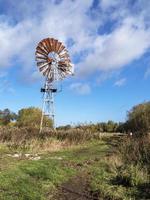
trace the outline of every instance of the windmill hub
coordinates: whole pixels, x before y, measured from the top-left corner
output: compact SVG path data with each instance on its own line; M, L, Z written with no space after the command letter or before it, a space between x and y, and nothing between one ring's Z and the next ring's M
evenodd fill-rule
M42 129L44 116L47 116L53 120L53 126L54 124L54 94L58 91L55 85L56 80L57 81L62 80L68 76L69 75L73 75L73 65L71 62L70 57L66 48L62 43L57 40L53 38L46 38L39 42L39 43L36 48L36 54L35 52L37 64L39 70L43 75L45 78L45 84L43 88L41 88L41 92L43 93L43 104L41 121L40 128L40 132Z

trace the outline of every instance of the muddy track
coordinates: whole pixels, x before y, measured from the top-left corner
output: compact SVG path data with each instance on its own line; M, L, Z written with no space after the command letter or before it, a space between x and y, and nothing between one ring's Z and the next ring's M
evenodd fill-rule
M83 173L83 174L78 175L70 179L65 183L60 186L57 192L57 193L54 198L56 200L98 200L99 198L98 199L99 194L95 192L95 193L91 191L89 184L90 179L88 175L88 174Z
M77 175L71 178L60 186L59 187L56 194L54 195L52 199L55 200L105 200L102 198L100 198L100 191L92 191L90 185L90 175L87 170L87 166L99 161L100 158L95 158L93 159L87 160L82 163L78 164L68 163L66 165L76 168L78 171ZM109 145L111 145L111 148L105 151L105 155L106 157L111 156L114 152L115 149L118 144L118 141L120 141L120 137L116 136L117 137L113 137L113 142L111 137L111 139L107 139L106 137L106 143ZM82 151L85 151L85 149L82 149ZM109 198L104 199L107 200L105 199L109 200Z

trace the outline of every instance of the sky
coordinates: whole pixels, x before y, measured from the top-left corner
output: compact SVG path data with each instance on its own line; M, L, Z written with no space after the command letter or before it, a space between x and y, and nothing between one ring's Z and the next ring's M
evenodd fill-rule
M125 121L127 117L127 112L135 105L150 100L150 94L149 90L150 82L150 1L146 0L46 0L0 0L0 110L7 108L15 112L23 108L32 106L41 108L42 104L42 96L40 89L44 83L44 78L38 70L35 60L35 49L39 41L48 37L53 37L64 43L68 50L75 69L75 74L56 84L61 91L55 97L56 125L74 124L83 123L94 123L111 120L118 121Z

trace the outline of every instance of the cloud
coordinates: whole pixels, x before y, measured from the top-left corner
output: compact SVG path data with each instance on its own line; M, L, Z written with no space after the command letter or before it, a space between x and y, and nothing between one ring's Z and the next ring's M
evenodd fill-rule
M79 74L83 75L86 74L90 74L96 71L109 71L119 69L123 67L136 59L139 59L147 50L150 46L150 29L147 30L144 26L142 22L137 24L136 19L132 18L128 18L123 21L121 25L115 29L112 33L108 34L109 35L98 36L93 43L93 45L94 51L86 57L86 59L80 63L79 64Z
M126 82L126 78L124 78L117 80L114 84L114 86L118 86L119 87L124 86Z
M144 0L142 1L138 0L132 6L128 0L123 4L121 0L101 0L97 8L92 8L93 4L93 0L80 1L80 0L73 1L63 0L59 1L51 0L32 1L32 6L25 0L20 1L18 0L14 1L2 0L0 4L4 6L5 10L0 16L0 42L1 46L0 61L0 70L5 69L9 71L9 67L14 67L19 66L19 76L21 76L27 81L40 79L35 71L36 65L34 59L35 55L34 54L37 43L42 39L48 37L56 37L67 45L73 61L75 61L75 71L77 77L83 77L90 76L94 73L100 73L102 72L106 74L122 68L133 61L142 57L150 47L150 26L149 22L150 16L150 7L148 1ZM112 22L115 21L113 29L108 32L99 33L99 29Z
M144 77L146 80L149 76L150 78L150 68L148 68L145 73L144 76Z
M71 90L76 93L80 95L85 95L90 94L91 90L90 86L86 83L74 83L70 85L70 90Z
M120 0L101 0L101 7L104 9L108 9L108 8L117 6L120 2Z
M22 66L23 71L28 71L32 75L33 68L35 68L34 56L35 48L38 42L42 39L46 37L53 37L57 38L61 41L66 43L70 37L74 42L74 46L71 51L75 53L87 48L85 44L88 46L88 36L94 29L92 22L86 14L92 3L92 0L87 0L86 2L82 2L78 0L69 2L66 0L62 1L58 4L54 3L57 1L50 1L42 0L41 3L43 9L40 9L39 4L34 1L32 7L34 7L34 3L40 16L34 15L35 10L32 10L30 5L25 3L26 1L22 2L18 1L17 8L21 9L19 13L20 15L20 21L17 15L19 14L14 15L15 11L16 10L10 11L17 22L15 23L10 23L10 16L5 15L1 18L0 23L0 33L1 51L0 58L1 62L0 64L0 68L12 67L17 64ZM24 14L27 11L28 14L26 18L25 15L21 14L21 10ZM10 6L8 6L9 11L10 10ZM89 21L89 23L86 22Z

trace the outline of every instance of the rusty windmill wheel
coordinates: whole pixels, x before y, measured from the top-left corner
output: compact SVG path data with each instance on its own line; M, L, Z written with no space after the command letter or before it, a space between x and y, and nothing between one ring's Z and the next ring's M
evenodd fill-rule
M39 43L36 48L36 57L37 65L41 73L51 82L58 80L62 80L63 79L68 75L72 74L73 65L71 64L70 57L68 53L68 51L64 45L56 39L52 38L46 38L39 42Z

